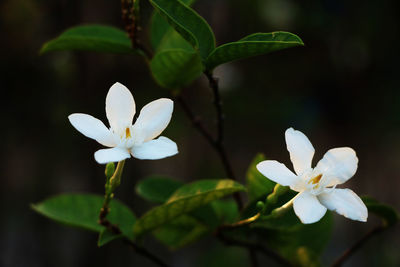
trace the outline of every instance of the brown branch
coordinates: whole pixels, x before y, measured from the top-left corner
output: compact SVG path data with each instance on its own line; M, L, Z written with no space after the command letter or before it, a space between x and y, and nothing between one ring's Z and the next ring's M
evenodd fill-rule
M368 232L351 247L344 252L340 257L338 257L332 265L332 267L339 267L358 250L372 237L377 234L383 231L386 228L382 225L378 225L380 226L376 226L373 228Z
M139 33L141 29L140 25L139 6L139 0L121 0L121 9L122 19L125 25L125 30L128 34L129 38L130 38L133 49L136 49L140 51L150 60L153 56L151 51L144 46L141 42L139 37Z
M255 252L259 252L274 260L277 263L283 266L292 266L292 264L282 257L277 253L267 248L260 244L247 242L245 241L229 238L226 236L221 233L223 232L218 232L216 235L225 245L230 246L234 246L246 248L249 250L251 261L252 259L253 266L258 266L254 264L254 256ZM259 262L255 262L257 264Z

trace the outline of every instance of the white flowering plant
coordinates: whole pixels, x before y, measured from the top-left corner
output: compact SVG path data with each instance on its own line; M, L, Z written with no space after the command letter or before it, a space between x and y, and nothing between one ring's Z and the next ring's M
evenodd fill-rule
M334 266L339 266L371 236L395 224L400 219L396 210L370 197L360 197L350 189L342 188L343 184L354 176L355 181L363 178L356 176L359 161L355 151L348 146L328 150L320 161L312 168L315 149L304 133L289 127L284 134L294 172L278 161L266 159L263 154L257 154L249 166L246 177L236 176L223 142L223 116L218 80L213 73L214 68L227 62L270 53L292 47L303 46L303 42L297 35L287 32L253 33L237 41L216 46L214 34L207 22L192 8L193 0L149 0L155 11L151 19L150 39L152 50L142 44L140 37L139 14L139 0L122 0L122 15L126 28L122 30L109 26L93 25L78 26L67 30L58 37L44 44L40 53L59 50L81 50L108 53L128 54L137 53L144 57L156 83L170 91L170 98L161 98L153 101L143 107L135 120L136 106L133 94L125 85L132 89L136 86L113 81L105 99L105 108L108 125L89 115L72 111L68 118L71 125L82 134L106 147L95 152L94 159L99 164L105 164L105 195L81 194L62 194L32 205L35 211L53 220L69 225L90 230L99 233L98 246L103 246L115 240L123 240L137 253L153 262L154 266L176 266L162 259L155 250L148 249L140 242L144 236L151 236L170 249L179 249L210 235L227 246L236 246L248 251L249 259L245 266L259 266L259 253L282 265L295 266L319 266L320 257L331 235L333 211L359 223L365 223L372 212L380 217L382 222L358 241L346 252L334 261ZM184 144L178 144L167 137L161 135L173 118L174 104L179 104L194 126L219 156L227 178L200 180L188 183L164 177L149 177L136 182L136 194L157 206L138 216L136 203L124 204L115 198L116 188L120 186L125 162L133 160L157 160L175 156ZM206 76L213 94L217 125L215 138L206 128L181 95L180 91L202 75ZM92 156L88 154L88 160L93 160Z

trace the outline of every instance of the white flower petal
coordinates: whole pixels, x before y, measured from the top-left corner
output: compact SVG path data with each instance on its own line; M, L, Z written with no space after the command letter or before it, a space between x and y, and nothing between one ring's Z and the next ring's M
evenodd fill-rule
M135 104L134 99L130 91L123 85L117 82L110 88L108 93L106 97L106 112L107 118L111 127L113 131L119 134L124 133L126 128L132 125L133 118L135 113Z
M150 160L161 159L167 157L172 156L178 153L178 151L176 143L169 139L162 136L157 139L146 142L138 146L134 146L131 151L133 157L140 159L146 159Z
M118 162L131 157L128 150L123 148L118 147L114 147L116 148L103 149L96 151L94 155L96 161L101 164L105 164L111 162Z
M365 222L367 221L368 214L368 210L363 202L352 190L348 189L334 189L332 191L318 195L318 198L321 203L330 210L333 210L349 219Z
M327 208L322 205L319 201L316 196L307 191L299 193L294 200L293 207L296 214L298 216L302 223L307 224L314 223L318 221L326 214Z
M287 150L288 150L290 154L290 158L293 164L294 169L297 175L301 175L304 171L310 169L315 150L308 138L301 132L292 128L288 128L285 133L285 137L287 146Z
M331 186L344 183L353 176L356 172L358 164L358 159L355 152L352 148L346 147L337 148L331 149L325 153L324 157L320 160L314 170L319 173L323 174L323 179L329 179L326 181L320 181L324 183L324 186Z
M112 132L99 120L89 115L80 113L75 113L68 116L70 123L80 132L87 137L95 140L101 144L105 146L111 147L115 146L115 143Z
M138 119L136 121L134 127L133 125L134 130L133 130L136 135L136 140L139 142L146 142L151 140L155 138L160 135L170 122L173 110L173 101L169 99L165 98L160 99L156 100L149 103L141 109Z
M261 162L257 164L256 168L265 176L269 179L275 182L284 186L290 186L294 185L298 183L300 179L291 171L283 164L277 161L273 160L267 160Z

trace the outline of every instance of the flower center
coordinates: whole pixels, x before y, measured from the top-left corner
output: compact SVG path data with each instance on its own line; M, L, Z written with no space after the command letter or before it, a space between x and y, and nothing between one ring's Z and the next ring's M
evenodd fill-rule
M126 139L131 138L131 135L130 128L126 128L125 135L126 133Z
M316 176L308 181L308 184L312 184L316 186L312 187L315 189L319 187L319 183L322 177L322 174L320 174Z

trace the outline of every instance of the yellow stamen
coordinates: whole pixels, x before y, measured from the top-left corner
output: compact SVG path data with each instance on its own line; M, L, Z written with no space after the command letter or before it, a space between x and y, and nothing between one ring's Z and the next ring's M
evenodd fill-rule
M126 138L131 138L130 128L129 130L129 128L126 128Z
M319 175L311 179L310 179L308 183L317 184L318 184L322 177L322 174L319 174Z

